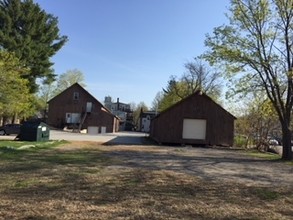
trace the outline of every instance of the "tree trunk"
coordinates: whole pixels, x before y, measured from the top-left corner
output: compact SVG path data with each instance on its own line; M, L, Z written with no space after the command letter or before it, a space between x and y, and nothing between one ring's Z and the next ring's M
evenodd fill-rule
M283 146L282 159L287 160L292 160L292 154L291 137L291 132L287 125L284 126L283 124L282 129L282 139L283 143L282 144Z
M15 124L17 120L17 113L15 113L14 115L13 113L12 122L14 124Z

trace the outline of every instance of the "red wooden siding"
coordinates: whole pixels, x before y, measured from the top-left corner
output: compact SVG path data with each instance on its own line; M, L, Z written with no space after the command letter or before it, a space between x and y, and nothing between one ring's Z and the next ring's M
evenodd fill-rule
M107 110L105 109L103 105L90 94L83 88L79 84L75 84L70 87L49 101L48 118L47 123L52 126L58 128L63 128L66 124L66 113L80 113L82 118L86 112L86 107L88 102L92 102L92 109L90 113L88 113L82 126L82 129L86 128L90 126L106 127L106 132L113 132L118 131L118 127L119 123L117 118ZM78 98L73 96L78 94Z
M155 140L160 143L192 144L221 145L233 146L234 130L234 123L235 117L228 112L206 95L199 92L197 92L181 101L163 112L152 120L150 136ZM202 119L206 120L206 140L184 139L182 138L183 124L184 119Z

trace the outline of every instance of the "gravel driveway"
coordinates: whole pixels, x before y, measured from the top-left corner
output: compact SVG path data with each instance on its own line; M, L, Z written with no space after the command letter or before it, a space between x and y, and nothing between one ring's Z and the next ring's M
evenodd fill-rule
M229 181L243 183L247 185L258 185L283 187L293 187L293 166L278 162L274 162L262 159L247 156L241 151L237 150L213 148L169 147L155 146L157 147L128 147L124 146L119 148L108 150L107 155L118 159L118 161L123 161L120 165L122 170L126 166L130 167L154 170L168 170L195 175L206 180L215 181ZM116 164L114 168L118 168Z
M133 132L121 132L117 133L93 135L56 131L51 131L50 140L58 140L62 139L72 141L89 141L101 144L108 144L102 148L106 151L106 155L117 159L123 162L118 165L122 170L125 166L153 170L168 170L195 175L207 180L216 181L228 181L244 183L248 185L285 186L293 187L293 166L284 163L255 158L245 155L243 151L221 148L172 147L160 146L145 146L141 145L145 134ZM8 139L13 140L15 136L0 136L0 139ZM115 164L115 168L117 168L117 164Z
M143 141L143 137L147 136L147 134L139 132L122 132L110 133L91 135L92 134L75 133L66 131L56 130L50 130L50 140L57 140L78 141L86 141L97 142L103 144L115 144L132 145L136 144L137 145L142 144ZM16 136L17 135L10 135L8 136L4 135L0 135L0 140L14 140Z

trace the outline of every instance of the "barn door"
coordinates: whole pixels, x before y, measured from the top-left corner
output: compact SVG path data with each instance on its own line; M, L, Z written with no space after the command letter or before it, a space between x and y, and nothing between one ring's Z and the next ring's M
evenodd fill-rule
M183 127L182 138L185 139L190 139L205 140L206 138L206 120L200 119L184 119L183 122Z

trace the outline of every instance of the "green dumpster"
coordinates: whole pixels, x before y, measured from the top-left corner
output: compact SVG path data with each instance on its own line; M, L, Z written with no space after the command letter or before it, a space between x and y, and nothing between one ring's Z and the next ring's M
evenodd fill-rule
M26 141L48 141L49 139L50 134L50 130L48 126L44 123L40 121L28 121L24 123L23 124L20 129L19 140Z

